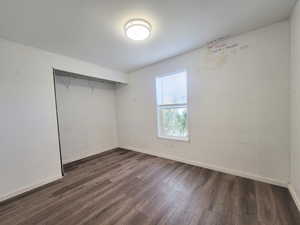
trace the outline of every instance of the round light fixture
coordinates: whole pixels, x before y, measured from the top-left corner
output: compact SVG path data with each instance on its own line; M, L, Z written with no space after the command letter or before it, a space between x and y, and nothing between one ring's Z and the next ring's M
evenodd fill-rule
M131 39L137 41L139 41L147 39L150 35L152 28L150 23L143 19L131 19L133 20L129 20L125 25L124 28L126 36Z

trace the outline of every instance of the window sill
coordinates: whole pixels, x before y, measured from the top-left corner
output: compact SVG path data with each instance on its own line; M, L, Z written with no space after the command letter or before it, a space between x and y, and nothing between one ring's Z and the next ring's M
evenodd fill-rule
M177 141L186 142L190 142L190 141L189 137L176 137L162 136L158 136L158 138L168 140Z

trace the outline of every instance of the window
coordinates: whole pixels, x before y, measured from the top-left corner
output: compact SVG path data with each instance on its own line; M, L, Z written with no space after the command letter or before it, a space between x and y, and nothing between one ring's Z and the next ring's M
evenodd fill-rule
M158 136L163 138L167 138L179 140L188 140L188 123L187 100L187 76L186 72L181 72L175 74L159 77L156 78L156 88L157 106L158 128Z

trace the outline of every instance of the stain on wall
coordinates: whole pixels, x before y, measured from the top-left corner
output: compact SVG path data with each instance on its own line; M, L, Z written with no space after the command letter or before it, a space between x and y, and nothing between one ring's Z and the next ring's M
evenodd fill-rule
M241 51L245 50L250 46L248 45L249 44L236 42L235 40L231 40L228 38L223 37L208 43L205 48L204 53L203 63L202 67L206 68L204 69L214 70L219 68L225 64L230 56L238 54Z

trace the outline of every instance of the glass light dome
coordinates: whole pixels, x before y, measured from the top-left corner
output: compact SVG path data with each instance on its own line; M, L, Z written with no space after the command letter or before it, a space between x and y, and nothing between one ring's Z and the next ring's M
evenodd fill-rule
M150 24L150 23L145 20L141 19L132 19L126 23L124 27L126 36L131 39L137 41L138 41L144 40L150 37L151 32L152 28Z

